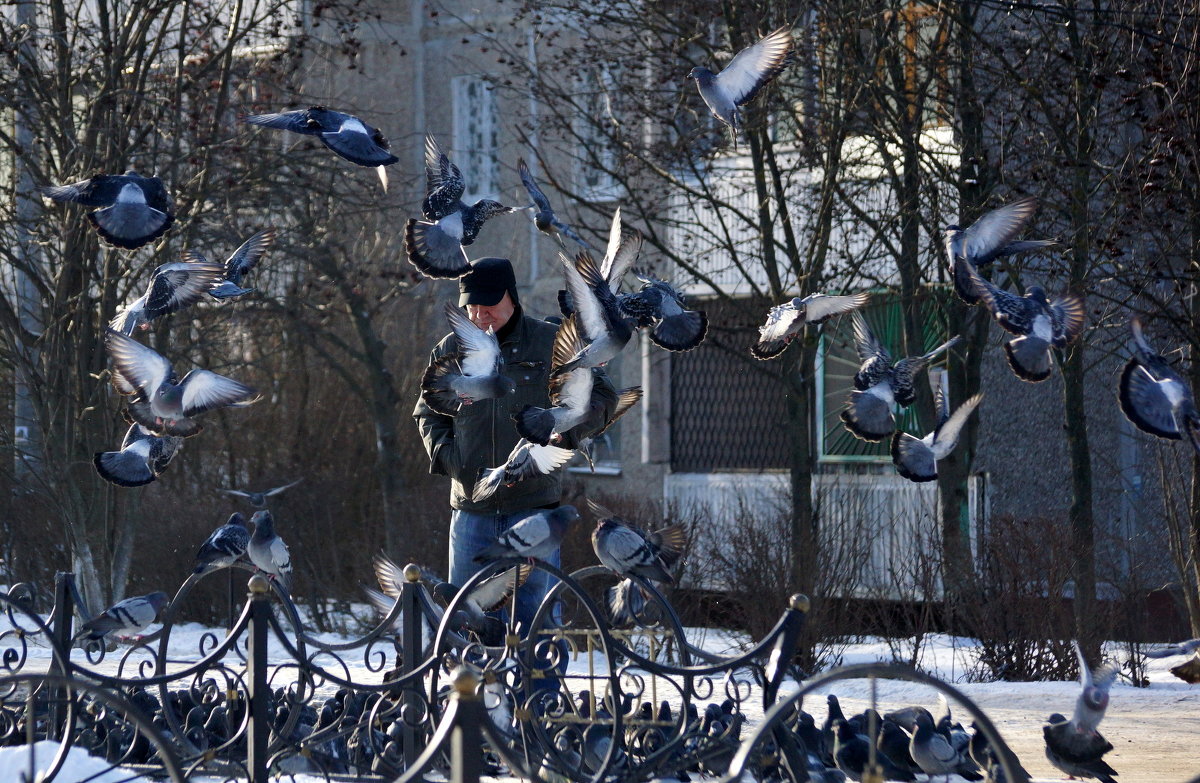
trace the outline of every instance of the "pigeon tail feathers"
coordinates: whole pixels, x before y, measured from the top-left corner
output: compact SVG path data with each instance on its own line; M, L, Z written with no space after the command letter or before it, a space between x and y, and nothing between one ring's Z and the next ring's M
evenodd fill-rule
M1051 375L1051 358L1048 342L1031 335L1014 338L1003 346L1011 368L1018 378L1031 383L1045 381Z

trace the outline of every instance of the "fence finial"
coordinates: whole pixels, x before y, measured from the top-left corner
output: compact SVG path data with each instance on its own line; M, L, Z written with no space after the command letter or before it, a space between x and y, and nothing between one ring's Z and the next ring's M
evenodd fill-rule
M474 700L478 698L477 691L479 681L475 674L465 667L460 667L452 674L452 684L455 692L460 699L467 700Z
M409 563L404 567L403 572L404 577L408 582L413 583L420 581L421 575L421 570L419 566L413 563Z
M264 594L270 592L270 585L268 580L261 574L256 573L249 579L248 588L250 593L258 595Z
M797 593L790 596L789 601L789 609L800 611L805 613L809 612L811 604L809 597L803 594Z

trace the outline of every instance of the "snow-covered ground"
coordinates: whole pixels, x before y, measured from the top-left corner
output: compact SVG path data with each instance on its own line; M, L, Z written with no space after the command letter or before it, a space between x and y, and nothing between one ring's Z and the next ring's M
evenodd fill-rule
M1200 776L1200 686L1188 686L1167 671L1182 659L1149 661L1149 688L1137 688L1121 680L1112 689L1110 705L1101 730L1116 748L1105 758L1119 772L1122 783L1184 783ZM972 683L966 676L973 668L977 649L971 640L944 636L928 639L920 662L921 669L955 686L983 708L1037 781L1063 780L1043 755L1042 725L1049 712L1071 713L1078 690L1077 682L1004 683ZM834 682L806 698L804 707L821 721L825 718L825 693L837 693L847 715L868 706L872 687L864 680ZM877 703L883 711L913 704L924 705L937 712L937 693L927 686L901 681L880 680L875 684ZM192 623L175 626L167 656L176 666L199 657L200 639L206 634L223 632ZM880 640L846 645L841 654L844 665L892 660L888 645ZM694 628L689 633L694 644L716 653L735 655L740 638L726 633ZM380 675L366 670L360 653L347 655L355 681L378 683ZM33 645L23 672L41 671L50 660L47 647ZM752 699L745 709L751 726L762 717L761 705ZM123 650L119 648L97 668L112 674ZM582 658L571 664L571 674L586 676L589 667ZM12 636L0 637L0 652L13 644ZM345 642L351 639L331 634L321 637L330 642ZM966 712L952 704L956 717L969 722ZM797 685L785 684L782 695L795 692ZM75 650L72 657L86 665L81 650ZM282 648L274 642L271 655L282 656ZM662 689L655 698L670 698L668 689ZM1113 644L1107 649L1115 656L1122 647ZM6 620L0 616L0 634L6 630ZM0 773L5 765L7 756L0 756ZM80 770L89 762L79 759Z

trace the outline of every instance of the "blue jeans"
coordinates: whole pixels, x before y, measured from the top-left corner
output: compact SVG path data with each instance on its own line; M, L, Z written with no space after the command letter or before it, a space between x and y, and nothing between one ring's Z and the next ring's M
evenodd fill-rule
M452 511L449 539L449 582L461 587L481 568L481 564L474 562L472 557L495 541L499 534L521 520L538 513L539 509L528 509L509 513L482 513L458 510ZM522 633L527 633L539 605L557 580L545 571L534 569L527 582L520 587L517 594L517 618ZM561 567L561 552L556 549L552 556L545 561L557 567Z

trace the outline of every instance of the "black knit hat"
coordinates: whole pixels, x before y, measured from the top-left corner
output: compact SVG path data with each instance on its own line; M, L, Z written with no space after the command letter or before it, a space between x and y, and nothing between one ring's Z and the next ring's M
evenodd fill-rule
M459 279L459 306L471 304L483 306L493 306L500 302L505 292L509 293L515 306L519 303L516 287L515 275L511 262L506 258L486 257L472 261L470 271Z

